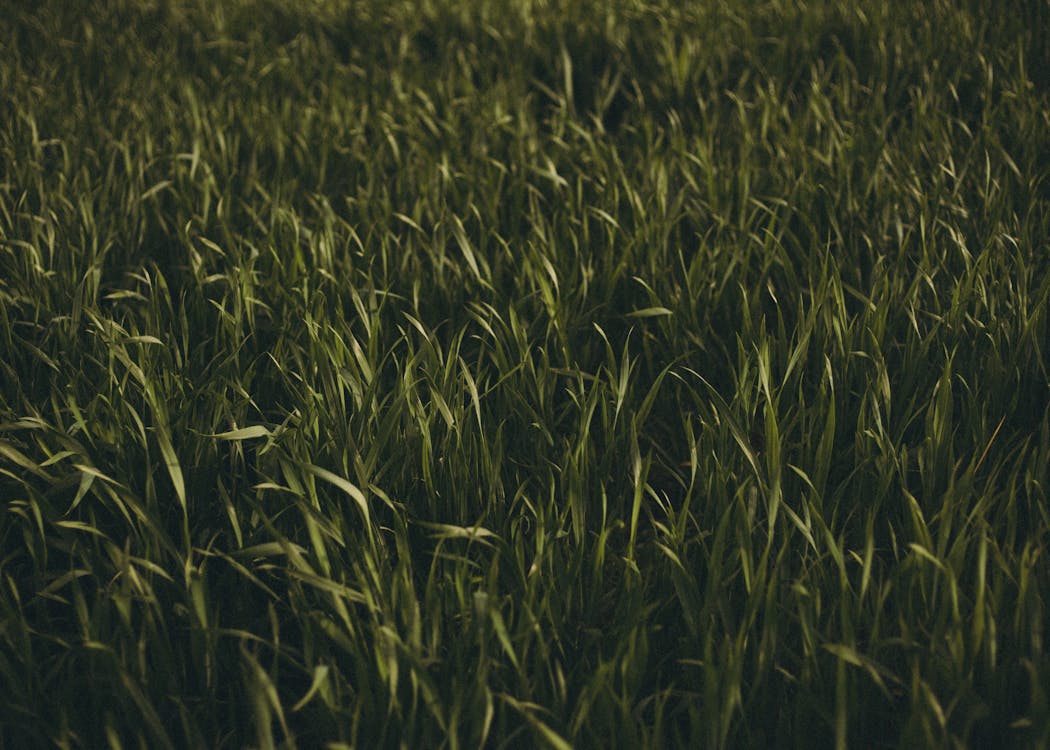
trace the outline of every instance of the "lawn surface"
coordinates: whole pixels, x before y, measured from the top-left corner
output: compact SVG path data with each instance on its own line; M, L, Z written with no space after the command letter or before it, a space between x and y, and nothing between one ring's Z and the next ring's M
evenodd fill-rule
M1050 476L1050 4L1042 0L919 2L800 0L394 0L114 0L102 3L8 0L0 17L0 748L1045 747L1050 743Z

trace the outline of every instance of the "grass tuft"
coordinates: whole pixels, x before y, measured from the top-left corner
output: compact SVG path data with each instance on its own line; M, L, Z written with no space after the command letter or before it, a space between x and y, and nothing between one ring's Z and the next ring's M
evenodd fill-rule
M467 0L419 2L116 0L73 10L64 2L9 0L0 34L0 747L1042 747L1050 743L1050 663L1045 653L1050 467L1050 87L1050 5L1041 1L904 3Z

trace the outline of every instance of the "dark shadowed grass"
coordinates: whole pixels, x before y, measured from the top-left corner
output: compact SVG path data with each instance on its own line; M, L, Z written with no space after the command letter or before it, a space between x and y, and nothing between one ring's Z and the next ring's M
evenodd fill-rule
M8 2L0 33L0 747L1042 747L1050 741L1050 661L1045 650L1050 439L1050 87L1049 6L1041 0L1003 3L764 2L330 2L123 0L84 10L59 2Z

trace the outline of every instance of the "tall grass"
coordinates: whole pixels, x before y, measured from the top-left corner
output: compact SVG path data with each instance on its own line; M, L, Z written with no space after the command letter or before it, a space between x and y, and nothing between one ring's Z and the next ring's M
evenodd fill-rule
M85 7L11 0L0 24L0 747L22 747L1040 747L1050 743L1050 658L1047 654L1050 428L1050 94L1047 2L905 3L488 0L407 2L120 0Z

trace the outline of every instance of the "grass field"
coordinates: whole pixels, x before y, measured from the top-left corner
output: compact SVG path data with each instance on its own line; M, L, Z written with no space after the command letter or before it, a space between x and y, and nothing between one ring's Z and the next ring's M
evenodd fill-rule
M704 748L1047 747L1050 743L1050 322L1050 4L1044 1L618 0L113 0L103 3L6 0L0 29L0 748Z

